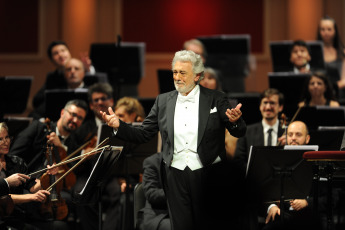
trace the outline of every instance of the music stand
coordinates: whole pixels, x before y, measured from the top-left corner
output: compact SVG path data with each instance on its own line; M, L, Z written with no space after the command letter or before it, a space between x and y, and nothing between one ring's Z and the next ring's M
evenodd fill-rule
M88 87L96 83L108 83L108 77L106 73L104 73L98 72L94 74L86 73L83 80L85 85Z
M59 89L45 90L45 110L46 108L45 115L47 117L53 121L57 121L60 117L60 113L61 111L64 107L67 102L74 99L78 99L83 100L88 104L88 89L83 88L77 89ZM90 119L88 118L92 117L92 113L88 113L86 118L84 119Z
M113 176L122 176L126 178L127 188L129 188L130 182L130 175L132 176L136 175L137 177L143 170L143 163L144 159L153 154L157 153L158 137L158 132L157 135L147 143L137 144L129 142L124 141L120 139L115 136L111 137L108 143L111 145L123 146L123 150L121 155L115 167L109 173ZM130 195L130 190L131 189L126 189L125 214L127 214L123 216L123 226L126 226L127 221L131 221L132 215ZM105 124L99 126L98 133L98 140L102 140L110 136L113 132L113 128L112 128ZM136 126L140 126L142 123L133 123L130 125Z
M273 70L275 72L286 72L293 71L293 65L290 61L291 51L292 46L294 41L272 41L269 43L272 62ZM305 41L309 48L311 59L309 64L311 69L316 70L325 71L325 65L323 55L323 43L320 41Z
M145 43L141 42L133 43L135 42L121 42L120 36L117 43L95 43L91 44L90 51L90 57L96 70L102 72L107 73L109 82L113 87L114 89L118 89L118 97L127 96L137 96L137 91L136 87L144 75L145 71L145 51L146 47ZM131 90L126 92L126 89Z
M214 68L220 72L220 79L222 86L224 92L245 92L245 86L244 79L249 73L249 65L250 43L251 36L246 34L240 35L225 35L203 36L196 38L203 43L208 54L205 65Z
M0 120L3 120L4 114L20 114L24 112L27 107L27 104L31 87L33 76L7 76L3 77L0 77L0 104L1 108L0 115Z
M292 119L293 115L294 115L298 108L298 104L301 100L303 89L307 81L311 75L307 73L302 74L298 74L291 72L281 72L279 73L268 73L269 88L275 88L279 90L283 94L285 99L283 111L288 118L288 119Z
M159 90L160 94L168 92L175 90L175 87L173 77L172 70L168 69L158 69L157 72L159 86Z
M242 103L242 105L241 110L243 115L242 116L245 121L247 125L255 123L261 121L262 119L261 113L259 108L260 104L260 93L256 93L255 92L251 93L228 93L227 95L229 99L231 106L235 108L238 103Z
M263 147L252 146L249 156L246 177L249 184L249 191L252 191L252 196L257 198L259 202L271 203L278 201L283 204L286 199L305 199L310 194L313 176L312 165L303 159L303 153L307 150L285 150L280 147L262 146ZM281 215L283 220L284 211L281 208ZM312 146L311 149L315 149Z
M119 158L123 147L117 146L111 146L106 148L100 153L88 179L85 184L83 188L79 193L75 194L75 202L82 204L87 204L98 203L99 213L99 230L102 230L102 211L101 200L102 190L107 179L109 178L111 169L116 166L115 164Z

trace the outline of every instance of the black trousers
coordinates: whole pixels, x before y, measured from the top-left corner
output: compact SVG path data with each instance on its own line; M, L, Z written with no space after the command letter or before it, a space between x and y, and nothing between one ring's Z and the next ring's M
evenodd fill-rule
M238 172L227 162L220 162L197 170L192 171L187 167L182 171L172 167L168 167L163 162L161 169L164 189L167 197L172 226L173 230L214 229L238 229L241 220L240 215L242 213L240 209L240 203L242 191L242 175Z

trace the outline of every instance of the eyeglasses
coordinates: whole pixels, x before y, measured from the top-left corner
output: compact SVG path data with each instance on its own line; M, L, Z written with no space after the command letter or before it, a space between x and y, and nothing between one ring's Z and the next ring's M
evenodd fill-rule
M80 116L79 116L75 113L71 112L67 110L66 110L73 118L77 118L79 121L83 121L84 119L84 117Z
M13 139L13 137L6 136L5 138L0 138L0 145L4 144L6 140L6 142L11 142Z
M98 103L99 100L103 102L109 99L108 97L100 97L102 98L98 98L91 100L95 103Z

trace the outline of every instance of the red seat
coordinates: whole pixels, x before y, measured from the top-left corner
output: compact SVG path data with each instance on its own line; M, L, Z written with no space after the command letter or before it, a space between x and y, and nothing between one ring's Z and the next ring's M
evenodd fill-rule
M308 151L303 154L303 158L309 161L345 161L345 151Z

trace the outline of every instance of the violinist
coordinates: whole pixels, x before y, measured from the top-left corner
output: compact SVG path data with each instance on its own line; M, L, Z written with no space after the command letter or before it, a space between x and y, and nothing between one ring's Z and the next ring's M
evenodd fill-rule
M1 221L5 222L5 225L8 226L14 227L18 229L23 229L24 227L28 227L29 223L25 223L25 216L22 215L22 210L26 208L22 204L33 202L44 202L50 193L47 191L42 189L39 179L31 178L25 175L27 172L27 168L26 164L23 159L17 156L9 155L9 151L11 142L11 138L9 137L7 124L3 122L0 125L0 178L3 179L7 176L6 181L10 187L8 192L10 196L6 201L6 207L13 206L13 209L11 213L7 213L8 216L1 217ZM49 173L56 173L56 169L48 172ZM5 201L1 196L0 203ZM25 195L23 191L29 191Z
M93 116L91 119L85 120L81 127L77 130L75 135L78 140L79 145L83 144L91 138L96 137L98 128L103 122L99 111L106 111L108 107L114 107L113 90L111 85L107 83L97 83L89 87L88 92L89 107L92 112ZM120 201L120 185L117 183L107 183L104 189L104 193L112 197L103 204L103 208L109 208L111 214L107 213L105 222L103 224L103 229L115 229L117 224L108 223L107 219L116 220L120 218L120 213L119 209ZM98 207L93 204L88 205L76 206L77 213L80 220L81 226L83 230L92 229L98 229ZM77 181L74 190L79 193L92 171L93 164L92 160L86 160L83 164L78 167L75 171L77 177ZM90 146L83 150L88 153L94 146Z

